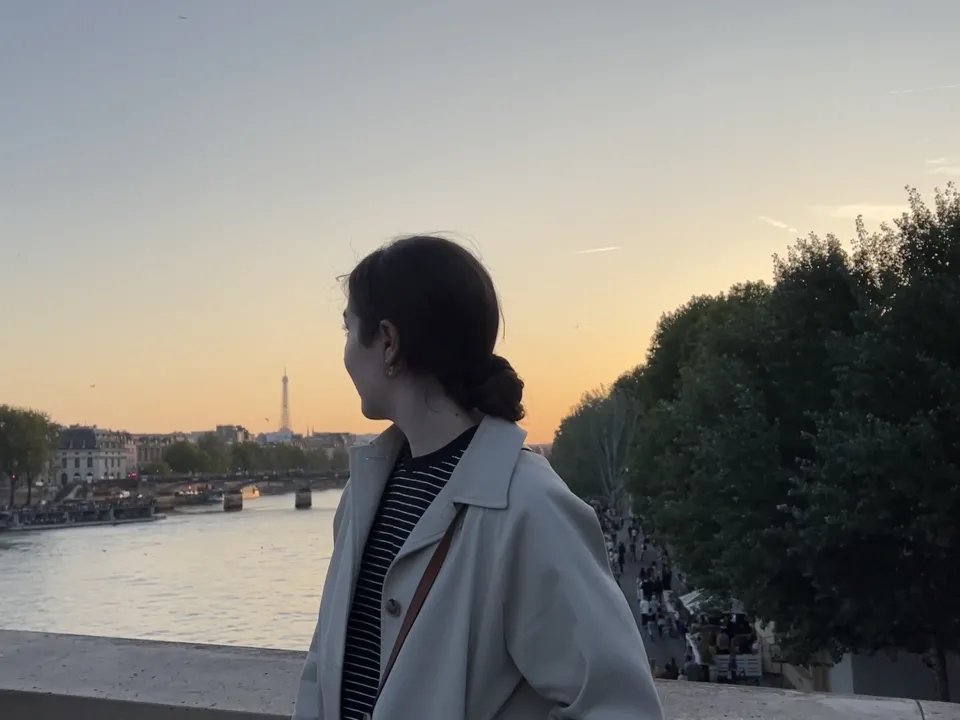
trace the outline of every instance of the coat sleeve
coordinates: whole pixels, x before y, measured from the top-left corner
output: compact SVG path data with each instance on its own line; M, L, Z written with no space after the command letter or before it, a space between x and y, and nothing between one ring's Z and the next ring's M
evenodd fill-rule
M323 706L319 676L319 665L318 646L320 631L319 619L309 647L306 660L299 681L292 720L323 720Z
M504 613L504 624L508 651L527 682L543 697L556 702L557 707L549 717L554 720L662 720L663 715L639 630L625 596L612 577L599 524L594 511L571 493L551 469L552 482L532 482L519 492L513 531L503 534L510 539L505 551L509 558Z
M306 660L300 677L292 720L323 720L323 705L321 687L319 679L319 662L318 647L321 628L319 618L308 650ZM333 519L333 539L335 548L349 492L349 480L344 489Z

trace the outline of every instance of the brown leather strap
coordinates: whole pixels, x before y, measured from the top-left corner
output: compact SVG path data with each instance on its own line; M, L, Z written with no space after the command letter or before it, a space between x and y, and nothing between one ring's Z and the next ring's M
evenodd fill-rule
M454 535L467 506L461 505L437 546L419 582L405 614L398 634L386 665L382 674L377 696L378 698L394 665L405 640L418 616L426 598L438 576L449 550Z

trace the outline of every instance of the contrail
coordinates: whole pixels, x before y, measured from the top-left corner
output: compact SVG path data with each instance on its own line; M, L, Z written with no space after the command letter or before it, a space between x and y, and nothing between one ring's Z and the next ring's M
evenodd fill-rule
M757 219L773 227L791 232L796 234L797 229L782 221L766 216L758 216Z
M596 248L578 251L571 254L576 255L583 255L601 253L609 252L613 251L617 251L621 249L619 246L611 246L607 247Z
M888 94L893 95L900 95L917 93L938 91L954 89L960 89L960 83L952 84L938 86L889 91Z

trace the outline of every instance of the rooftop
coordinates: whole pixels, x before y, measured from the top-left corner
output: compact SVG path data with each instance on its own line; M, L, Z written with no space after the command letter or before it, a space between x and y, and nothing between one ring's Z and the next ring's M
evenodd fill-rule
M30 720L65 717L81 720L288 720L303 656L301 652L0 630L0 701L4 720ZM659 681L658 688L668 720L751 720L765 718L794 720L960 720L960 705L898 699L828 695L689 682Z

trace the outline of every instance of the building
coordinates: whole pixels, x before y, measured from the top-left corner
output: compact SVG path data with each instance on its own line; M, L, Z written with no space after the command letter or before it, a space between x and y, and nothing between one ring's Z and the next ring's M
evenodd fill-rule
M318 451L324 451L329 457L337 449L344 449L353 446L356 442L356 437L353 433L324 432L318 433L311 431L303 440L303 446L305 450Z
M251 435L247 429L242 426L236 425L218 425L214 432L217 437L226 444L238 444L250 441Z
M70 482L105 480L124 478L137 470L137 446L131 434L92 427L72 426L62 430L54 463L59 475L59 484L64 485Z
M168 433L166 434L142 434L134 436L136 451L136 465L138 470L152 464L161 462L167 449L176 443L186 440L186 436L182 433Z
M298 436L288 431L280 431L276 432L261 433L256 439L257 443L263 445L299 445L298 439L303 439Z

